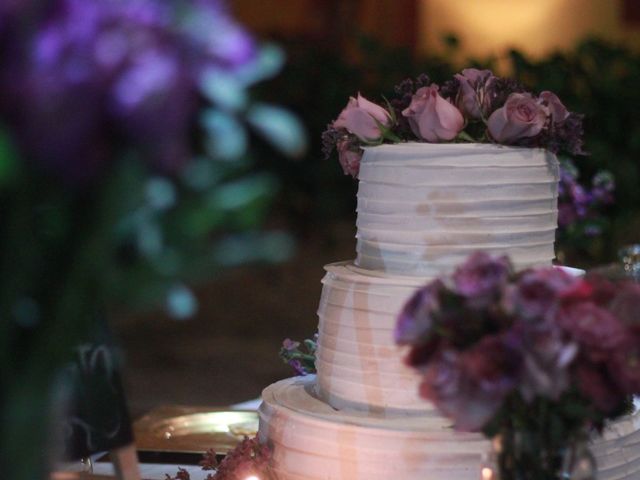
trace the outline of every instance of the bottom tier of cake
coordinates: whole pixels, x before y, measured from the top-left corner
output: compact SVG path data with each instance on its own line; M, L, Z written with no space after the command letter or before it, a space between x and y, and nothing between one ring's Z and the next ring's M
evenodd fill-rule
M260 441L271 446L273 453L271 468L276 480L479 480L481 467L490 443L477 434L459 433L452 430L449 421L438 415L435 410L377 415L356 411L336 410L316 397L315 390L315 376L285 379L266 388L263 393L263 402L260 408ZM640 415L636 414L610 425L603 438L595 439L592 448L600 467L598 480L638 480L640 476Z

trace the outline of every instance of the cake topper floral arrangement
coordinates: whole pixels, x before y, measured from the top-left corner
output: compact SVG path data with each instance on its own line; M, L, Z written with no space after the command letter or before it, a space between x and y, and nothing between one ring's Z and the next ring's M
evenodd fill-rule
M528 91L516 81L495 76L490 70L465 69L440 86L431 82L428 76L423 74L414 80L407 79L395 87L396 96L382 106L368 100L360 94L350 98L347 105L323 134L323 151L328 158L335 148L344 173L357 177L363 151L362 147L409 141L436 143L445 142L474 142L544 148L554 153L562 151L575 155L584 153L582 147L582 115L568 111L559 98L552 92L544 91L537 95Z
M399 315L396 331L396 342L410 347L406 362L421 373L420 395L431 402L453 420L456 430L481 431L488 437L502 436L502 440L497 462L502 478L528 480L553 480L563 467L565 478L571 478L572 469L595 465L590 453L577 451L581 438L592 429L602 429L606 421L628 412L632 404L632 395L640 394L640 285L629 282L616 283L598 276L574 277L562 270L550 267L513 274L507 257L495 258L483 253L475 253L449 277L438 278L415 292Z

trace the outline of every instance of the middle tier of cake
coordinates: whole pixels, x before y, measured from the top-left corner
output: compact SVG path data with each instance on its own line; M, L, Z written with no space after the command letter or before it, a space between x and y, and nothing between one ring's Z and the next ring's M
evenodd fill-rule
M393 276L360 269L351 262L340 262L327 265L318 312L319 320L319 342L316 361L318 388L318 396L335 408L351 408L359 410L380 411L394 409L425 410L430 406L418 396L419 375L403 363L404 351L394 343L394 329L397 314L414 291L426 282L426 278Z

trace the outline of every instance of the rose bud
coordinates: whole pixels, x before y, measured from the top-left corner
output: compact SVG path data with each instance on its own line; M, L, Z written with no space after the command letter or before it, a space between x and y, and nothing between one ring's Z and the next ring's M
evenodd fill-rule
M439 95L437 86L432 86L419 88L414 95L409 106L402 112L403 116L407 117L412 130L417 137L428 142L450 141L464 128L464 119L460 111L453 105Z
M495 78L490 70L481 70L471 68L462 70L460 74L454 76L458 80L460 88L456 100L457 106L464 116L472 119L479 120L486 114L490 103L490 99L487 93L487 88Z
M390 126L391 118L388 112L383 108L358 94L357 98L351 97L347 105L333 123L333 128L343 128L355 135L364 142L376 142L382 137L383 133L380 128L379 123L385 127Z

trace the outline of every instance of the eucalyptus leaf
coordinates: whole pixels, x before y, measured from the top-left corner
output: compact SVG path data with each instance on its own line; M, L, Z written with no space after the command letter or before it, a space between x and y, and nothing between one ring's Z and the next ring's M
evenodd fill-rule
M235 74L237 80L243 84L248 86L264 80L270 79L280 72L285 61L285 55L282 49L275 44L267 43L260 48L254 61L242 66Z
M243 125L233 115L217 110L209 109L202 115L202 124L207 133L206 144L207 151L213 158L223 160L234 160L243 155L247 149L248 143L248 139Z
M307 141L306 134L299 120L292 114L288 111L279 107L262 103L258 103L253 105L247 113L247 119L251 126L279 151L291 157L299 157L304 153L307 147Z
M259 198L265 197L275 191L277 184L274 178L267 174L259 174L239 179L221 186L212 193L209 198L208 206L228 210L234 210L242 208L249 203Z
M245 234L231 235L224 238L215 245L213 255L217 263L223 266L228 267L234 266L249 262L280 262L290 257L293 253L295 245L292 238L288 234L281 232L268 232L260 234L256 233L252 234Z
M225 110L234 111L238 111L244 109L248 102L248 98L247 93L243 85L239 82L234 74L217 69L209 69L203 76L201 83L201 89L204 95L218 107Z

